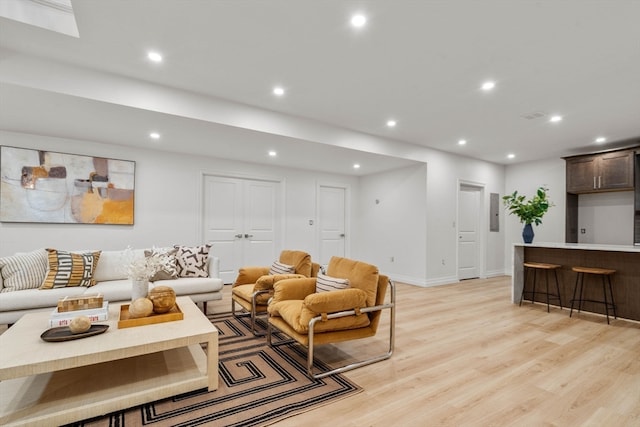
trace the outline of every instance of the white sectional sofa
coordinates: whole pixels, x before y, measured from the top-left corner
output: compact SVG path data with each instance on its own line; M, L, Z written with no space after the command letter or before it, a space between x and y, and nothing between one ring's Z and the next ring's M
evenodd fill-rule
M99 259L93 273L93 278L97 284L89 287L80 286L45 289L38 287L27 289L16 289L5 286L8 280L0 259L0 318L0 324L13 324L23 315L31 312L53 310L56 306L59 299L66 296L71 297L101 293L105 301L114 302L125 302L131 300L132 290L131 280L127 278L126 269L122 266L124 251L100 251ZM207 277L180 277L173 279L150 282L150 290L155 286L163 285L172 287L178 296L189 296L196 303L203 303L206 311L206 301L221 300L223 283L219 276L219 265L220 261L217 257L209 255L206 262ZM145 256L143 249L135 249L126 254L138 258ZM32 282L43 281L44 277L39 278L35 277Z

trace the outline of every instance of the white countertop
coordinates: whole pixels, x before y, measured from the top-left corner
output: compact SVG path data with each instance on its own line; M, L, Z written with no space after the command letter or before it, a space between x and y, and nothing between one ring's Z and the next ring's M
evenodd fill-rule
M628 245L609 245L599 244L577 243L542 242L535 242L530 244L520 243L514 243L514 246L530 247L551 248L581 250L617 251L620 252L640 252L640 246Z

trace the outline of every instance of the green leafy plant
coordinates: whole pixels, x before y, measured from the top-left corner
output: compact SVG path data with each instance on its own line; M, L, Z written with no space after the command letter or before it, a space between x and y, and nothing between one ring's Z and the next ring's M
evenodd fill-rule
M516 191L509 195L503 196L503 201L510 214L517 215L519 218L521 223L538 225L542 223L542 218L544 215L553 204L547 197L548 188L543 186L537 189L536 195L527 201L525 195L518 195L518 192Z

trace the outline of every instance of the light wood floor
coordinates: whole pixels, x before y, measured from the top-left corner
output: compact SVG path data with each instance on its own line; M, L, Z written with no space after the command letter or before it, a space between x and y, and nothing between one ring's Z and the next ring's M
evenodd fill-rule
M569 318L569 309L552 308L548 315L545 305L523 303L522 308L510 303L510 277L500 277L429 288L397 284L396 349L391 359L344 374L365 389L362 393L277 423L277 427L323 426L640 426L640 323L617 319L607 325L604 317L583 313ZM382 328L375 339L361 340L338 346L325 346L319 355L327 359L349 358L351 354L381 349L387 329ZM210 310L229 311L229 286L225 286L224 300L211 305Z

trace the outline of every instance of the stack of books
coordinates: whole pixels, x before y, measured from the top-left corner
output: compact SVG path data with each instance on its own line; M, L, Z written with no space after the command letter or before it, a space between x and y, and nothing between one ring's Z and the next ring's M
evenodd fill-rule
M55 308L50 317L49 322L49 327L60 327L69 326L72 319L78 316L87 316L92 323L102 321L108 320L108 301L104 301L101 307L88 309L67 311L59 311L58 307Z

